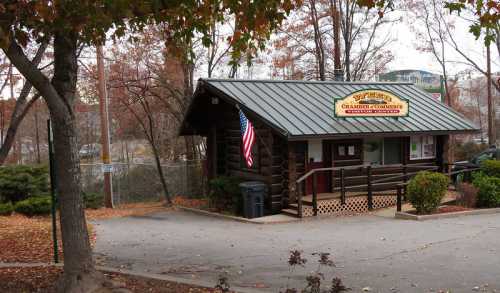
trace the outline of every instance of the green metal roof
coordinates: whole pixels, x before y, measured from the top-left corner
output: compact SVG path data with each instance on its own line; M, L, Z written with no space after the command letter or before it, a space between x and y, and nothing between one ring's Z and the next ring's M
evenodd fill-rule
M250 111L259 116L277 130L290 137L367 135L375 133L400 133L435 132L458 133L475 131L479 130L476 126L456 111L436 100L428 93L409 83L338 82L328 81L251 80L224 79L200 79L198 89L205 87L212 92L232 102L239 104L244 111ZM390 118L380 117L358 118L333 118L334 98L342 98L353 92L364 89L377 89L389 91L402 98L408 99L410 112L408 117Z

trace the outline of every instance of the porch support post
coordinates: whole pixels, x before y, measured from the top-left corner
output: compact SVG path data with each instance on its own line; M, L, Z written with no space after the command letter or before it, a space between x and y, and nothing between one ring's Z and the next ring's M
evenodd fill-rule
M367 166L367 185L368 199L367 197L368 203L368 209L371 210L373 209L373 202L372 183L372 168L371 166Z
M314 173L312 174L313 178L313 182L312 191L313 193L312 198L313 210L314 216L317 216L318 212L317 194L317 178L316 173Z
M401 185L397 185L397 211L400 212L401 212L402 206L402 187Z
M437 162L441 172L446 173L444 174L449 174L451 167L450 169L450 164L453 164L453 156L451 147L450 142L451 135L442 135L444 136L439 136L436 141L437 145Z
M341 204L344 205L346 204L345 184L345 170L346 169L342 168L340 170L340 176L341 194Z
M296 163L295 144L292 142L288 142L288 195L289 203L294 203L297 199L297 187L296 183L297 177Z

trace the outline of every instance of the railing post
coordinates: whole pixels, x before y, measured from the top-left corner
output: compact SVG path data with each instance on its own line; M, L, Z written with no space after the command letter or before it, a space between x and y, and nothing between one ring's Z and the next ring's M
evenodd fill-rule
M403 172L404 178L403 176L404 182L405 183L408 181L407 172L408 174L407 170L407 166L405 163L403 166Z
M373 203L372 184L372 168L371 166L367 166L367 185L368 199L367 197L368 203L368 209L371 210L373 209Z
M401 212L402 206L402 194L401 189L403 188L399 185L397 185L397 211L400 212Z
M446 163L445 164L444 160L441 162L440 163L439 170L440 172L445 174L449 172L447 172Z
M317 178L316 173L314 173L312 174L313 178L312 187L312 192L313 192L312 196L313 212L314 216L317 216L318 211L317 200Z
M302 189L300 185L304 185L304 181L297 183L297 189L296 187L297 193L297 201L298 217L301 218L302 218Z
M334 193L335 185L335 170L331 170L331 190L329 190L333 193Z
M340 179L341 189L341 204L344 205L346 204L345 187L345 169L343 168L340 169L340 173L341 181Z

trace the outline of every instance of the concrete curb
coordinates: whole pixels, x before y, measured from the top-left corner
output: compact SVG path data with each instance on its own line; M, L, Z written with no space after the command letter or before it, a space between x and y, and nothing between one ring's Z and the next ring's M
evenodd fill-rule
M199 287L214 288L216 283L216 280L212 283L202 280L194 280L185 278L170 276L159 274L142 272L138 272L129 270L112 268L103 266L95 266L99 271L111 273L119 273L136 277L140 277L149 279L153 279L185 284ZM244 288L236 286L232 286L231 289L232 290L239 293L262 293L263 291L257 289L249 288Z
M500 208L490 208L486 209L480 209L467 211L453 212L440 214L422 215L417 215L405 212L395 212L395 218L398 219L412 220L421 221L436 219L453 218L462 216L475 215L491 214L500 213Z
M230 220L236 221L244 223L267 225L270 224L279 224L295 222L301 221L301 219L297 218L290 217L290 219L288 220L272 221L267 221L257 220L260 218L250 219L234 216L221 214L213 212L211 212L199 209L180 206L175 206L181 210L201 215Z
M96 270L107 273L118 273L135 277L140 277L145 278L185 284L198 287L213 288L215 287L216 281L212 283L206 281L200 280L195 280L159 274L140 272L103 266L96 265ZM61 267L64 265L61 263L56 264L54 263L8 263L0 262L0 268L16 268L39 267L48 267L50 266ZM264 291L252 288L244 288L236 286L232 286L231 290L240 293L261 293L266 291Z

